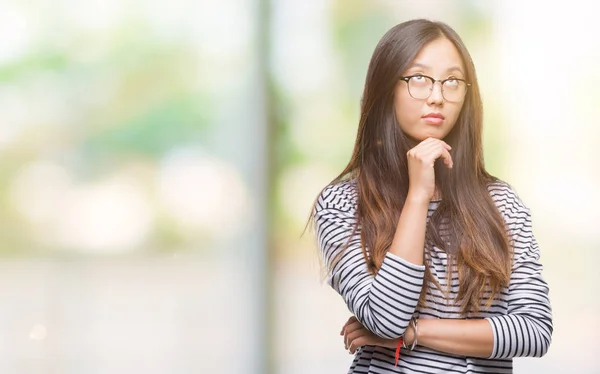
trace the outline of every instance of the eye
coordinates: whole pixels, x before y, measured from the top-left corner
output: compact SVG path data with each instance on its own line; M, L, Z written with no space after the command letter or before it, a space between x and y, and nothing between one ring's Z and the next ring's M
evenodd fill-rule
M409 81L409 84L414 87L418 87L422 86L425 87L429 85L430 83L429 79L425 76L420 74L416 74L411 77Z
M446 80L445 81L444 85L448 87L455 87L459 85L460 83L461 82L457 79L453 77L451 77Z

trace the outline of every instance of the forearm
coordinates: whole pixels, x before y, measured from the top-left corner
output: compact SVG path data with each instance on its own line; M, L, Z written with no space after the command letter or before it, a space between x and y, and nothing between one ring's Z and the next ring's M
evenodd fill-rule
M330 205L325 201L320 201L320 208L314 212L318 242L330 272L328 282L344 299L349 309L368 330L383 338L397 338L403 335L410 319L415 311L422 289L425 267L410 262L392 253L386 253L376 276L370 272L365 261L359 235L350 223L354 218L354 213L349 213Z
M407 198L400 216L392 243L388 251L416 265L423 265L423 253L429 201L422 199L417 199L409 194Z
M418 322L417 344L435 350L456 355L476 357L489 358L492 354L494 342L493 332L489 322L483 319L468 320L464 319L427 319L421 318ZM412 329L407 334L408 342L412 342Z
M409 194L399 218L394 238L382 265L374 279L372 285L364 299L356 297L346 300L350 306L350 300L356 300L355 307L351 308L359 320L371 331L380 337L395 340L404 334L411 317L414 313L422 288L424 274L423 257L423 252L429 202L425 200L412 198Z

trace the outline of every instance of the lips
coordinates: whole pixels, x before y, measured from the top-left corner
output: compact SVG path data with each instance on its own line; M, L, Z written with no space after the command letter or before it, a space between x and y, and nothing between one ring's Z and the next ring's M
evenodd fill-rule
M434 125L438 126L443 124L445 118L442 114L438 113L430 113L422 117L425 123L429 124L430 125Z
M425 118L438 118L442 120L445 118L442 114L438 113L430 113L422 117Z

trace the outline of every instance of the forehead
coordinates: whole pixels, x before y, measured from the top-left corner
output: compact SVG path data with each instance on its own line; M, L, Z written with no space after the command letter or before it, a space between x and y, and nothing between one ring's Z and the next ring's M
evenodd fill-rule
M439 38L428 43L423 47L409 66L409 69L426 69L432 72L445 73L453 70L457 70L464 73L465 69L461 56L457 49L452 42L445 38Z

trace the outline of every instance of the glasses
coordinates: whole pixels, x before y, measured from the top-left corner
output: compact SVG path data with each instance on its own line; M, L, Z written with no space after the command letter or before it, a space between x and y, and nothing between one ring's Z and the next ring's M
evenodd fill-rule
M445 100L449 102L459 102L463 100L468 88L471 84L462 79L453 77L441 80L437 80L429 76L421 74L415 74L417 75L405 76L399 78L407 83L409 95L415 99L428 99L436 82L440 82L442 86L442 95Z

